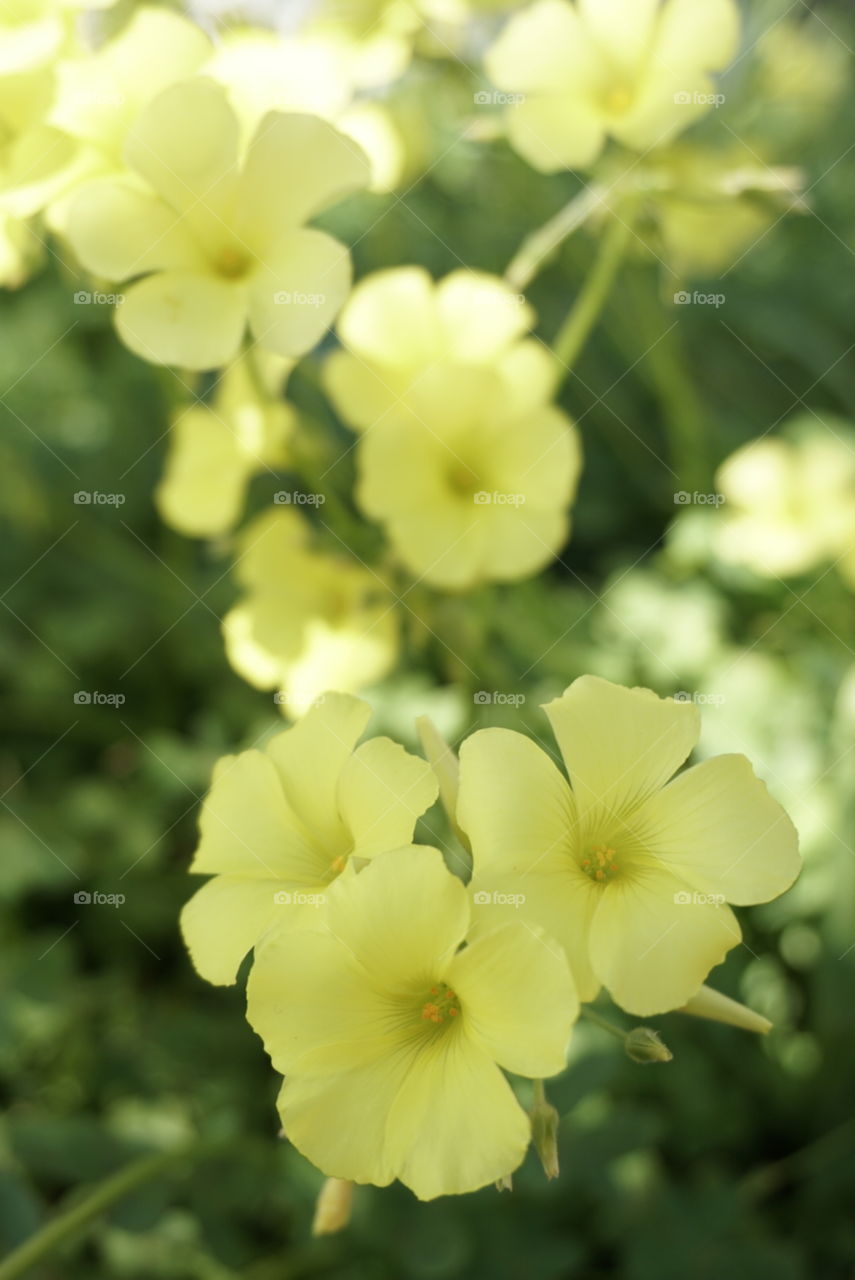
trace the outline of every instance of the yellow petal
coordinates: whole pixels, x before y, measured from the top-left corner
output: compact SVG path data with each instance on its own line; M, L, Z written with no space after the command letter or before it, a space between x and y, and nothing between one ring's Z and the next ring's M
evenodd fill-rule
M338 808L354 840L353 855L371 857L384 851L398 848L412 841L415 822L436 800L439 788L429 765L387 738L375 738L359 746L343 767L338 786Z
M602 116L588 100L569 96L566 92L541 96L534 95L517 104L508 107L505 118L506 127L510 143L528 163L541 172L550 173L565 169L586 168L596 160L605 143L605 130Z
M283 921L285 909L276 902L276 894L282 890L282 881L225 875L217 876L206 884L188 901L181 914L181 928L184 941L196 970L206 981L218 985L228 985L235 981L240 964L246 955L270 928Z
M120 281L152 271L168 269L204 269L204 259L187 231L168 206L152 195L128 182L101 178L85 184L73 197L69 206L65 233L85 269L110 280Z
M242 286L221 281L212 276L189 271L170 270L152 275L128 287L116 315L116 325L122 339L131 350L149 362L198 370L216 369L229 362L237 354L246 324L246 297Z
M616 880L603 889L601 901L591 925L590 950L594 970L617 1003L631 1013L647 1016L684 1006L699 989L709 973L741 939L741 930L730 908L693 897L690 886L668 871L647 867L630 878Z
M367 429L391 411L402 411L400 400L410 381L409 376L401 377L396 368L366 362L342 349L332 353L326 362L323 372L324 385L338 412L348 425L361 429Z
M649 50L654 33L655 23L661 9L661 0L578 0L578 12L590 38L603 49L611 63L617 64L622 75L636 72Z
M461 1000L465 1032L496 1062L516 1074L540 1079L561 1072L566 1064L566 1052L571 1030L580 1008L565 955L556 940L521 922L507 924L469 944L453 960L446 980Z
M251 280L249 298L250 321L254 336L262 347L285 356L298 356L311 349L326 332L347 295L351 278L350 256L346 247L323 232L310 229L289 233L270 250Z
M580 21L575 7L564 0L539 0L512 17L485 56L485 66L490 79L502 89L525 92L566 89L568 85L579 83L580 77L588 78L599 59L584 26Z
M433 281L423 268L403 267L374 273L356 286L339 321L338 332L343 344L364 359L376 360L382 364L412 368L435 357L440 350L442 338L436 306Z
M457 271L445 277L437 286L436 302L447 345L447 355L464 362L492 361L534 324L535 316L531 308L500 278L479 272Z
M584 676L574 682L562 696L545 707L571 780L584 833L634 812L643 801L664 785L684 762L698 740L700 725L699 710L692 703L661 699L649 690L624 688L594 676Z
M155 492L155 501L162 518L174 528L189 536L213 537L228 531L239 519L252 466L240 453L233 429L209 408L197 406L184 411L173 424L170 434L170 448L165 472Z
M797 833L788 815L755 774L749 761L743 755L722 755L689 769L648 800L638 814L637 821L644 845L666 866L697 889L723 895L730 903L745 904L766 902L780 895L793 883L800 870Z

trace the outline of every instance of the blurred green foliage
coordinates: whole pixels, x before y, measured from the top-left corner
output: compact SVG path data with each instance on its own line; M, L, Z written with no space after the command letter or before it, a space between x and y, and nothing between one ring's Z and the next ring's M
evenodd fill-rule
M454 600L420 589L407 598L407 648L398 675L374 693L378 729L413 742L413 716L427 711L454 738L474 724L511 724L549 742L539 704L586 670L658 689L716 695L704 711L703 751L745 750L802 831L807 870L782 902L741 913L746 938L712 982L776 1020L768 1042L673 1014L655 1021L675 1060L649 1069L632 1064L597 1027L580 1026L568 1074L548 1091L561 1112L561 1179L548 1185L531 1157L508 1194L493 1191L421 1205L400 1188L359 1191L351 1230L317 1242L308 1233L320 1176L277 1136L276 1079L244 1018L242 989L211 989L194 976L177 933L198 804L217 756L253 742L280 723L271 698L248 689L225 663L217 622L234 598L227 546L211 548L174 535L156 519L151 494L162 467L173 380L136 360L114 338L105 309L75 307L71 269L53 256L37 280L2 301L0 481L5 624L0 642L6 744L0 757L0 937L0 1245L10 1249L102 1178L142 1153L199 1135L200 1156L126 1198L81 1239L33 1272L36 1280L299 1280L428 1280L452 1277L654 1280L851 1280L855 1267L852 990L855 973L852 755L855 729L855 599L832 572L786 583L751 580L705 558L701 514L692 508L669 537L676 489L712 490L714 467L734 448L807 407L853 418L855 399L851 275L855 227L850 92L835 124L801 138L791 125L774 161L805 165L812 209L781 221L723 278L691 284L727 295L723 307L672 307L673 283L654 260L629 263L601 326L562 395L584 434L586 464L572 542L543 578ZM573 177L537 178L503 145L461 141L404 194L353 200L334 225L355 247L357 272L417 260L440 274L461 264L502 271L526 233L549 218L579 185ZM569 242L531 290L545 336L551 338L581 282L594 245L585 231ZM437 79L415 71L408 92L431 95L441 154L459 134L471 90L464 68L447 66ZM350 440L320 399L311 361L291 383L301 412L344 449ZM855 42L848 6L821 3L819 15L845 44ZM123 505L75 505L78 490L123 494ZM478 690L525 696L524 706L472 702ZM121 906L75 903L77 892L125 895ZM122 706L74 701L80 691L122 695ZM345 457L332 482L347 496L351 461ZM768 3L748 19L769 22ZM270 501L259 481L253 504Z

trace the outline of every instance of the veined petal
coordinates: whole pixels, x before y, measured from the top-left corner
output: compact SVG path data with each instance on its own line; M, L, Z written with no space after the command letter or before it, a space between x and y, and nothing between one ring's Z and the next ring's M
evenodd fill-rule
M326 233L312 229L303 229L287 234L271 248L252 278L249 287L249 307L251 328L260 346L284 356L299 356L314 347L329 327L347 295L351 280L351 263L348 249Z
M511 730L492 728L473 733L461 746L457 820L472 844L475 878L485 873L523 877L531 871L544 872L564 868L572 853L575 824L575 809L569 785L546 753L529 738Z
M284 1074L341 1074L392 1052L401 1042L398 1010L368 982L344 945L332 932L282 929L270 935L258 949L247 986L247 1018L262 1039L276 1069Z
M605 887L590 929L591 960L595 971L617 1003L633 1014L650 1015L681 1007L697 992L709 973L741 939L741 930L730 908L695 898L686 883L665 869L646 868L623 880L618 880Z
M389 739L373 738L360 746L346 762L339 778L338 805L341 816L353 837L355 856L371 857L378 853L399 848L412 840L415 822L436 800L438 792L437 782L429 765Z
M387 1141L398 1177L419 1199L429 1200L441 1195L466 1193L495 1182L511 1173L521 1164L530 1141L530 1123L503 1074L491 1058L455 1029L429 1050L421 1053L405 1076L389 1111Z
M545 708L567 767L585 837L598 827L605 839L607 824L633 813L644 800L661 788L684 762L699 739L700 721L698 709L691 703L659 698L649 690L625 688L588 674L576 680L561 697L548 704Z
M730 903L749 904L770 901L791 886L800 869L797 832L787 814L756 775L746 756L721 755L687 770L646 802L634 820L644 845L673 872L697 888L724 895Z
M239 184L237 224L240 235L263 258L274 252L286 229L297 228L308 219L352 192L366 186L370 176L368 161L360 147L325 120L306 114L288 114L274 111L263 117L252 139Z
M181 927L183 938L197 972L208 982L218 985L227 985L234 982L241 962L249 950L276 924L295 924L299 907L290 912L276 900L276 894L282 891L282 882L277 880L220 875L209 881L186 904L181 914Z
M448 971L448 982L460 999L463 1013L462 1030L495 1061L513 1073L534 1078L550 1076L564 1070L568 1040L580 1007L564 952L555 941L523 923L511 923L481 937L456 955Z
M372 715L368 703L349 694L327 693L292 727L277 735L268 742L266 750L276 769L281 786L293 809L314 841L333 851L346 852L351 839L339 813L338 798L340 775Z
M116 314L116 324L119 334L130 349L149 362L198 370L216 369L227 363L237 354L246 324L246 298L243 286L191 271L168 270L151 275L129 287Z
M72 199L68 210L66 234L85 270L112 280L120 281L152 271L187 268L194 270L204 266L204 260L186 229L163 201L128 182L104 178L86 183Z
M191 870L203 874L225 873L264 880L275 879L316 885L322 878L323 865L306 839L288 802L273 763L262 751L248 750L237 755L220 758L215 768L211 788L203 804L200 819L200 839Z
M336 880L330 890L326 918L329 929L357 957L369 976L386 987L410 992L439 978L465 935L470 916L467 892L461 881L447 869L441 854L431 847L413 846L381 854L357 874L350 869Z
M338 333L344 345L364 358L388 365L414 368L439 356L442 338L433 281L424 268L404 267L375 272L356 286L339 320Z

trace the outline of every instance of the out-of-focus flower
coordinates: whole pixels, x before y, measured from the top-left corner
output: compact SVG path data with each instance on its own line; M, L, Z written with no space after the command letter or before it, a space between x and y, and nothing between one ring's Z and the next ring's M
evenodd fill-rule
M31 71L48 66L73 43L74 23L82 11L110 8L116 0L3 0L0 4L0 77Z
M226 653L234 669L257 688L279 690L278 700L284 713L298 714L326 689L356 691L381 679L395 663L398 649L398 626L393 597L380 577L351 559L319 552L309 546L309 526L294 508L282 506L255 519L241 535L235 578L245 591L241 600L223 619Z
M503 729L482 730L463 743L457 818L471 840L474 864L472 887L476 900L475 930L493 928L502 914L518 915L542 926L565 946L582 1000L591 1000L601 985L629 1012L647 1016L685 1005L742 934L729 905L767 902L789 888L799 871L798 838L790 820L742 755L722 755L674 776L699 739L699 713L694 703L659 699L649 690L625 688L585 675L546 708L571 781L572 788L542 749L523 735Z
M167 466L155 496L161 517L173 527L190 536L215 537L230 530L240 518L249 481L257 471L285 466L287 459L287 443L296 422L295 410L279 398L283 383L294 363L273 355L260 353L235 360L223 373L210 404L196 404L176 414L171 427ZM255 359L257 375L250 368L249 360ZM256 385L256 377L263 379L263 386Z
M242 166L239 155L239 123L222 87L205 78L169 86L145 108L125 140L125 160L134 174L124 181L105 178L88 183L75 195L67 213L67 235L85 269L114 282L133 278L116 313L118 332L129 347L148 361L199 370L220 367L236 355L248 324L259 345L285 356L301 355L318 341L343 301L350 284L349 251L326 233L303 227L306 220L367 182L368 166L362 151L322 119L308 115L269 113L255 132Z
M27 220L15 217L0 211L0 286L13 289L20 287L26 281L41 258L42 244L31 229Z
M784 577L808 571L819 564L840 559L843 572L855 555L855 434L849 424L828 417L822 422L811 415L795 419L788 427L786 436L768 437L747 444L728 458L719 471L715 483L725 499L713 529L713 546L719 558L743 565L766 577Z
M12 223L26 219L42 209L60 187L75 156L75 143L61 132L44 122L55 90L52 68L38 68L32 71L0 76L0 216L11 219L9 234L14 245L16 234ZM13 277L23 270L26 257L19 257L12 250L17 263L7 273Z
M357 498L364 512L382 523L401 561L413 573L444 589L464 589L484 580L514 580L537 571L557 552L570 531L567 510L574 494L581 462L577 432L567 417L550 403L554 382L554 363L541 344L521 338L534 319L530 307L499 278L473 272L455 272L436 285L419 267L379 272L357 286L339 321L339 334L347 349L333 354L326 367L326 386L342 416L364 434L359 445Z
M484 59L488 75L499 88L516 96L505 115L510 143L533 166L547 173L566 168L585 168L595 161L609 137L634 150L642 152L669 141L711 108L715 100L712 73L722 70L733 57L739 41L739 13L733 0L586 0L541 0L513 17Z
M184 908L181 922L184 939L198 972L211 983L233 983L241 960L270 928L301 928L316 921L325 901L327 888L353 857L363 860L410 842L416 820L436 799L437 787L429 766L387 738L375 738L356 746L370 719L370 706L350 695L329 693L294 726L270 738L263 750L250 750L219 760L200 818L200 841L190 870L214 877L199 890Z
M421 1199L473 1191L508 1175L521 1164L530 1141L530 1124L500 1068L537 1079L563 1070L568 1037L579 1007L561 950L522 923L510 924L460 950L470 920L469 894L433 848L414 848L384 853L358 874L348 871L331 890L326 911L327 932L302 932L297 940L282 932L259 946L248 988L248 1017L285 1080L279 1098L280 1115L290 1142L328 1175L385 1186L397 1177Z

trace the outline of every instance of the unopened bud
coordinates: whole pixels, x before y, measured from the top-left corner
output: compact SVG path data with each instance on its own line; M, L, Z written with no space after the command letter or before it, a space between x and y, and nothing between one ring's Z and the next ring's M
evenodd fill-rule
M630 1031L626 1036L624 1044L627 1055L635 1062L642 1064L668 1062L673 1059L673 1055L655 1030L645 1027L637 1027Z
M703 985L698 992L679 1012L732 1025L742 1029L764 1035L772 1029L772 1023L766 1018L738 1002L718 992L709 986Z
M312 1235L317 1236L335 1233L343 1229L350 1223L354 1184L346 1180L330 1177L325 1182L318 1196L312 1227Z
M470 852L470 844L466 835L458 826L456 813L459 785L459 761L457 755L444 739L428 716L417 717L416 725L426 757L437 779L440 800L453 831L464 848Z
M557 1134L560 1117L555 1107L544 1100L536 1102L529 1113L531 1123L532 1141L540 1159L547 1178L551 1180L559 1176L559 1163Z
M498 1180L495 1184L497 1191L502 1192L506 1190L513 1191L512 1175L508 1174Z

